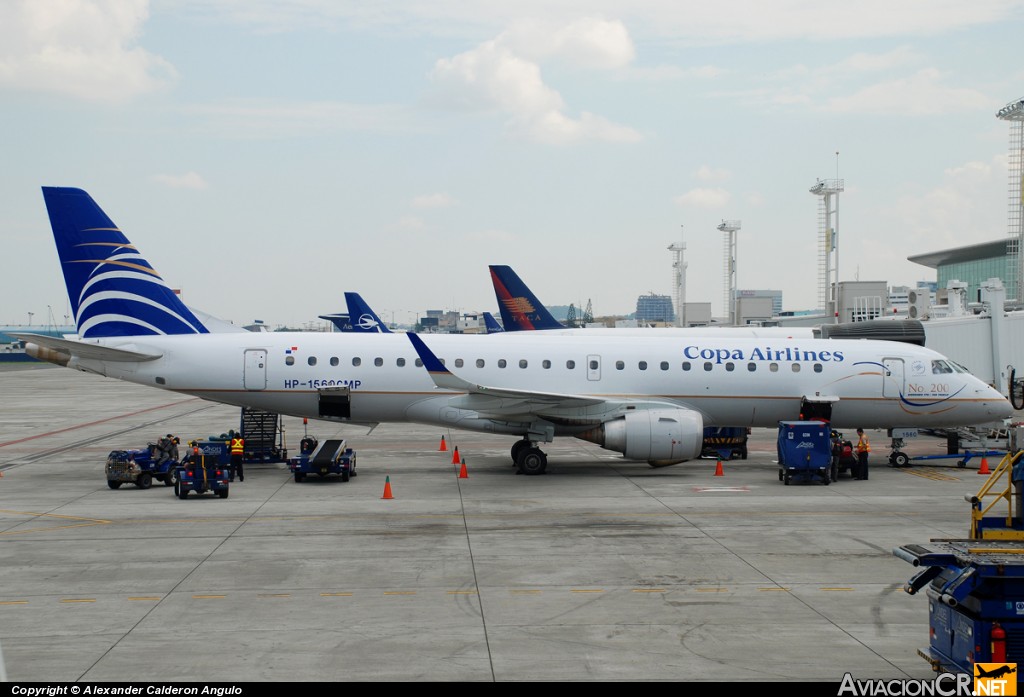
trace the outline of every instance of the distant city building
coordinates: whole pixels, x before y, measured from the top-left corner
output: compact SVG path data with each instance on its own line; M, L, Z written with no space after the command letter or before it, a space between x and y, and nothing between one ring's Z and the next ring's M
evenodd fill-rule
M673 323L675 319L672 296L651 294L638 296L635 317L638 323L649 323L654 322Z
M736 290L736 301L741 303L744 299L761 298L767 298L771 299L771 311L774 316L778 316L782 311L783 305L782 294L782 290ZM737 323L742 325L742 322Z

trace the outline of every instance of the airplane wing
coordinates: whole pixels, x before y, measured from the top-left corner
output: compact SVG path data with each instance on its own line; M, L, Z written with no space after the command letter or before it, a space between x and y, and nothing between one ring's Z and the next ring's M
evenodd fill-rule
M427 346L417 334L410 332L408 336L424 365L437 387L466 393L461 397L453 397L452 405L461 408L472 409L487 415L510 415L534 413L570 408L577 409L609 404L608 400L597 397L491 387L477 384L463 379L450 372Z
M23 333L7 332L12 336L31 344L65 354L69 357L75 356L81 359L117 362L137 362L154 360L160 358L163 354L142 353L121 348L114 348L86 342L70 340L30 333Z

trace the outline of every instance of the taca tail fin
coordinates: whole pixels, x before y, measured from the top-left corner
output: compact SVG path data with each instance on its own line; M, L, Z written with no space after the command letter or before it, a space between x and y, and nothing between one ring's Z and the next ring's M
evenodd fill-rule
M509 266L501 265L490 265L489 267L494 288L498 302L504 330L509 331L556 329L562 329L566 327L558 322Z
M86 192L76 188L42 187L43 193L79 336L85 338L208 333L208 329L181 301L150 264L137 250Z

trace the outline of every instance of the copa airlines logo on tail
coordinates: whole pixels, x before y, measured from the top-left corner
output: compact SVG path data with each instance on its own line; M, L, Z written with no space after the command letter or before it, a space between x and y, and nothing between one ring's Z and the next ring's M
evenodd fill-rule
M145 259L129 244L96 241L76 244L73 251L85 257L65 260L68 265L88 264L92 266L83 279L77 297L76 321L80 335L84 337L207 333L206 329L178 299L174 293Z
M714 348L691 345L683 349L684 356L689 359L712 361L718 364L729 361L766 361L811 362L841 362L845 360L843 352L826 350L818 351L802 350L798 347L788 347L781 349L774 349L769 346L761 347L756 347L748 353L741 349L716 347Z

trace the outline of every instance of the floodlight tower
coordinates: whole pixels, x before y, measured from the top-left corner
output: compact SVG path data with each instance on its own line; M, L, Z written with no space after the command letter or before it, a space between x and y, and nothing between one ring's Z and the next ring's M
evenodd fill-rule
M673 284L676 308L675 327L685 327L686 277L687 264L684 259L684 254L686 246L682 239L679 244L672 243L667 249L673 253Z
M833 322L838 322L836 305L839 261L838 235L839 227L839 195L844 189L844 181L840 179L820 180L809 189L810 193L820 197L818 220L819 256L818 293L819 307L833 318Z
M1009 187L1007 265L1005 283L1007 297L1020 301L1024 299L1021 287L1024 276L1024 218L1021 211L1024 206L1024 169L1021 164L1024 159L1024 98L1008 104L996 113L998 119L1010 122L1010 136L1008 165Z
M741 228L741 220L724 220L717 228L720 231L727 233L724 239L724 282L725 286L724 305L726 315L730 326L735 326L737 319L735 309L735 302L737 287L736 270L736 252L737 246L735 233Z

